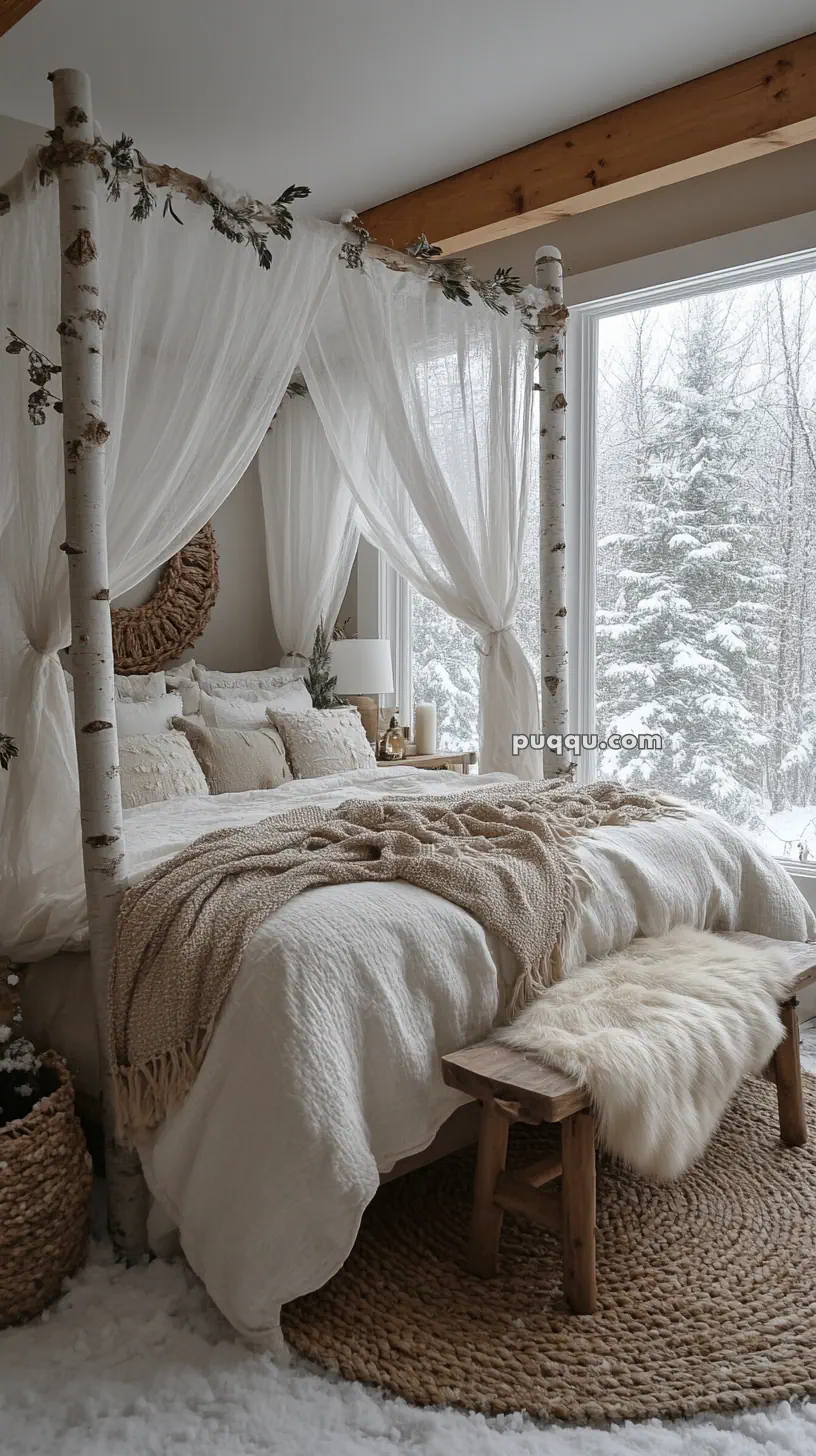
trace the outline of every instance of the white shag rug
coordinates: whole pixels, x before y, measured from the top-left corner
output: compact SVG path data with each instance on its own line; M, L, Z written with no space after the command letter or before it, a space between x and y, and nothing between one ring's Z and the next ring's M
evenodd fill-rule
M4 1456L181 1456L455 1456L703 1456L813 1456L816 1451L816 1403L795 1407L785 1403L766 1411L673 1424L654 1422L603 1429L539 1427L520 1416L491 1419L450 1410L420 1409L315 1371L296 1359L285 1369L240 1344L184 1264L159 1262L129 1270L113 1262L107 1243L97 1242L90 1263L72 1283L63 1299L36 1323L0 1333L0 1453Z
M215 1309L200 1284L182 1262L152 1264L129 1270L115 1263L105 1240L96 1240L87 1266L71 1284L62 1300L35 1323L0 1333L0 1456L260 1456L760 1456L816 1456L816 1403L793 1407L786 1403L765 1411L675 1424L654 1422L603 1429L540 1427L518 1415L491 1420L450 1410L417 1409L359 1385L332 1378L295 1360L283 1370L269 1357L246 1350ZM803 1061L816 1072L816 1021L803 1026Z

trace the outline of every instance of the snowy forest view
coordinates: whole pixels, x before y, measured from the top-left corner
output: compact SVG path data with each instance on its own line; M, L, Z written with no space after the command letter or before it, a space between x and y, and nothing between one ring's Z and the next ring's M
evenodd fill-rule
M783 857L816 858L816 640L813 591L816 519L816 277L808 273L600 321L599 335L597 514L596 696L598 732L661 733L662 752L603 754L599 770L719 810L729 821L757 833L768 850Z
M599 753L597 772L666 791L718 811L756 836L772 854L804 860L816 858L816 279L811 272L599 320L597 419L596 725L602 738L609 732L662 735L663 751ZM477 747L478 671L473 633L413 593L413 699L437 702L441 748ZM539 671L537 511L532 497L518 629L535 669Z

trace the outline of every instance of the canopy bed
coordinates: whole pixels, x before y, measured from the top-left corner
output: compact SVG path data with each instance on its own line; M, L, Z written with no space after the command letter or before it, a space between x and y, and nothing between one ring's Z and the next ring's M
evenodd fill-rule
M472 628L480 640L480 773L468 787L496 793L542 774L542 754L511 755L512 732L567 732L564 488L563 303L558 252L541 250L536 291L501 270L487 284L419 239L409 256L373 244L352 214L339 226L291 219L292 188L268 207L142 157L127 137L109 146L94 131L88 78L75 71L56 71L53 138L0 194L0 296L13 344L0 358L0 471L0 629L3 652L2 723L20 754L0 786L0 950L60 977L66 943L88 937L98 1031L97 1068L84 1050L86 1087L104 1106L111 1227L119 1250L134 1258L147 1246L140 1162L116 1139L108 998L121 899L214 829L250 829L278 815L455 795L462 781L402 766L382 773L364 755L340 774L298 778L282 767L276 787L216 794L191 784L163 802L122 805L110 598L136 584L198 534L259 450L275 618L286 653L304 654L315 627L314 600L332 611L361 531L415 587ZM441 1082L440 1055L483 1036L510 1002L519 971L506 944L451 898L397 878L389 883L324 883L269 915L250 938L189 1092L138 1144L148 1184L220 1308L247 1336L271 1337L280 1304L324 1281L342 1263L381 1175L426 1147L462 1100ZM626 824L605 821L574 844L575 889L559 952L567 975L591 958L682 922L804 941L816 932L815 921L783 869L712 814L665 815ZM529 479L534 387L540 404L542 694L513 628ZM211 732L225 732L225 678L191 667L186 682L215 705ZM267 683L289 706L266 715L277 731L298 714L296 669ZM71 642L75 722L57 652ZM289 483L306 473L305 493L275 490L282 458ZM72 995L85 999L88 973L75 958ZM62 375L42 351L57 329ZM566 783L568 765L552 754L545 769ZM303 381L275 419L296 369ZM64 475L60 468L55 413L62 416ZM165 219L149 218L163 191Z

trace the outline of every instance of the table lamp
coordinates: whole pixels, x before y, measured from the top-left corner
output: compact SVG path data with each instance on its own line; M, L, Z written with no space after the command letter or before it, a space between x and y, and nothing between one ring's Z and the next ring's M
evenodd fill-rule
M376 749L378 741L380 696L393 692L394 685L390 642L386 639L370 639L350 638L333 640L331 644L331 672L337 676L335 691L359 710L367 737Z

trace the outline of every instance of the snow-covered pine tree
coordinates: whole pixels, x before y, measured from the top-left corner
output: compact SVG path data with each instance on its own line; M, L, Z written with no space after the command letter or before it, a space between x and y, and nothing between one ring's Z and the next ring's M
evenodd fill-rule
M772 812L816 803L816 674L813 600L816 540L816 289L809 274L775 282L766 286L763 304L764 375L766 381L760 402L763 422L756 453L756 471L763 494L769 539L778 567L778 583L767 627L772 663L765 685L765 716L768 728L766 759L767 792Z
M640 338L626 380L634 435L627 452L630 477L619 482L620 511L626 527L598 542L600 571L613 574L619 591L613 606L599 610L597 628L597 719L601 733L660 733L663 738L663 752L607 752L601 772L615 774L631 784L646 783L721 810L734 822L750 822L761 799L764 737L755 709L756 669L763 650L762 622L773 568L768 565L760 512L743 480L751 417L739 398L739 363L727 307L706 299L689 304L675 344L675 384L667 388L647 384Z
M478 749L479 697L478 657L474 643L475 635L472 629L446 613L429 599L414 591L412 595L412 685L414 702L435 702L437 709L439 751L454 751L462 749Z

